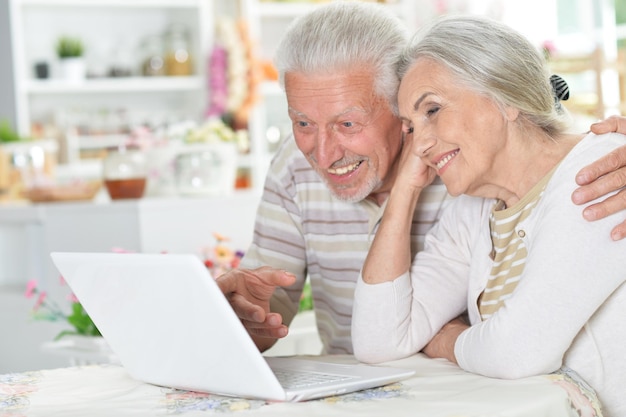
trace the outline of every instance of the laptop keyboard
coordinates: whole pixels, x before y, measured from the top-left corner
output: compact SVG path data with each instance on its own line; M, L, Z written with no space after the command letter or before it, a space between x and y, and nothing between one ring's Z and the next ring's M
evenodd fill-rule
M274 373L281 384L284 388L289 389L299 388L332 382L349 380L355 378L347 375L328 374L315 372L306 372L291 370L274 369Z

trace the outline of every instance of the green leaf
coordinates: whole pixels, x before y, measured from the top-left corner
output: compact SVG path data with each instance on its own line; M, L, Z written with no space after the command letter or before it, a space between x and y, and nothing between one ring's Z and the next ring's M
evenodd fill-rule
M72 313L67 317L67 321L76 329L76 333L81 335L92 336L101 336L101 334L83 307L80 303L77 302L72 304Z
M17 132L13 130L8 121L4 119L0 121L0 143L17 142L21 140L21 137L17 133Z
M299 311L313 310L313 302L312 291L311 286L308 280L305 284L300 300Z
M59 38L56 47L58 58L78 57L83 55L83 51L84 47L82 42L79 38L68 37L62 36L64 37Z

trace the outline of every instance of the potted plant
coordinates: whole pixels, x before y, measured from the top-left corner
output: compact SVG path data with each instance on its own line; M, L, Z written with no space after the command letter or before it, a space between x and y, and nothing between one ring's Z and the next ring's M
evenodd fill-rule
M86 73L86 68L83 55L84 53L84 47L83 42L79 38L67 36L62 36L57 40L56 49L57 55L60 61L60 68L61 76L66 80L75 82L84 80Z

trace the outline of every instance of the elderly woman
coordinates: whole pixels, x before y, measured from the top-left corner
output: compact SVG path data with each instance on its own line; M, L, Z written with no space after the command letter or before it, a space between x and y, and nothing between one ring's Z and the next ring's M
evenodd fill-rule
M398 70L402 79L398 96L399 109L407 135L399 174L356 288L352 329L355 356L365 363L397 359L423 350L430 356L447 358L466 370L493 377L516 378L553 372L564 365L574 370L594 387L609 416L626 416L626 357L623 352L626 341L626 241L611 241L609 232L625 212L591 223L583 219L570 197L576 185L573 179L577 170L626 142L626 136L614 133L599 136L568 133L567 116L555 96L544 60L532 44L505 25L478 17L457 17L440 20L420 37L416 37L405 51ZM413 210L423 188L438 174L451 194L460 196L447 208L438 224L426 238L425 249L411 260L409 243L403 233L411 224ZM453 319L467 310L470 326Z

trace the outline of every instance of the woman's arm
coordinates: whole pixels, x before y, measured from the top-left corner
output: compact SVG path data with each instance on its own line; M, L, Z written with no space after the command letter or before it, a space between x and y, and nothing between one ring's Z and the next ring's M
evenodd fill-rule
M469 325L463 317L458 317L443 326L441 330L434 336L428 344L424 347L423 352L428 356L432 358L443 358L453 363L457 363L456 357L454 352L454 348L459 335L469 327Z
M362 362L375 363L398 359L414 354L421 350L444 325L467 310L468 278L472 249L478 246L483 253L489 253L488 232L481 238L482 244L477 244L478 218L483 218L491 205L483 200L462 196L453 201L444 211L438 223L426 236L424 250L418 253L409 270L392 280L376 284L367 284L362 279L357 282L352 322L352 338L355 357ZM387 261L381 258L381 262L387 265Z
M607 237L619 213L595 222L588 222L581 218L578 207L567 201L576 186L571 179L581 164L575 162L595 158L607 152L588 142L589 146L578 149L579 159L565 159L558 169L531 217L519 226L525 233L523 238L528 249L528 256L518 286L502 308L487 320L476 324L459 335L455 347L455 356L460 366L469 371L493 377L516 378L551 372L560 367L564 356L581 330L595 313L626 280L626 241L612 242ZM611 138L592 139L608 142ZM620 324L622 318L612 317L608 320L617 319Z
M396 180L388 198L384 213L363 267L355 292L352 322L352 335L354 354L360 361L373 363L401 358L419 351L439 328L465 308L465 286L451 284L454 289L449 295L450 282L415 289L412 285L413 273L409 274L412 260L410 236L416 205L424 187L431 183L435 175L434 171L423 164L411 146L412 142L410 136L405 144L396 176ZM437 316L437 308L431 309L424 306L434 302L450 313ZM434 268L429 271L431 276L436 275ZM441 219L436 228L441 229ZM423 297L427 303L418 302ZM416 313L417 320L411 320ZM456 300L453 294L456 290Z
M413 145L412 135L407 135L404 139L402 154L397 168L395 182L389 195L383 216L363 266L362 273L362 278L365 283L374 284L392 281L409 270L411 263L411 249L410 234L414 213L418 199L423 189L431 183L435 177L435 173L433 169L426 166L415 152Z

